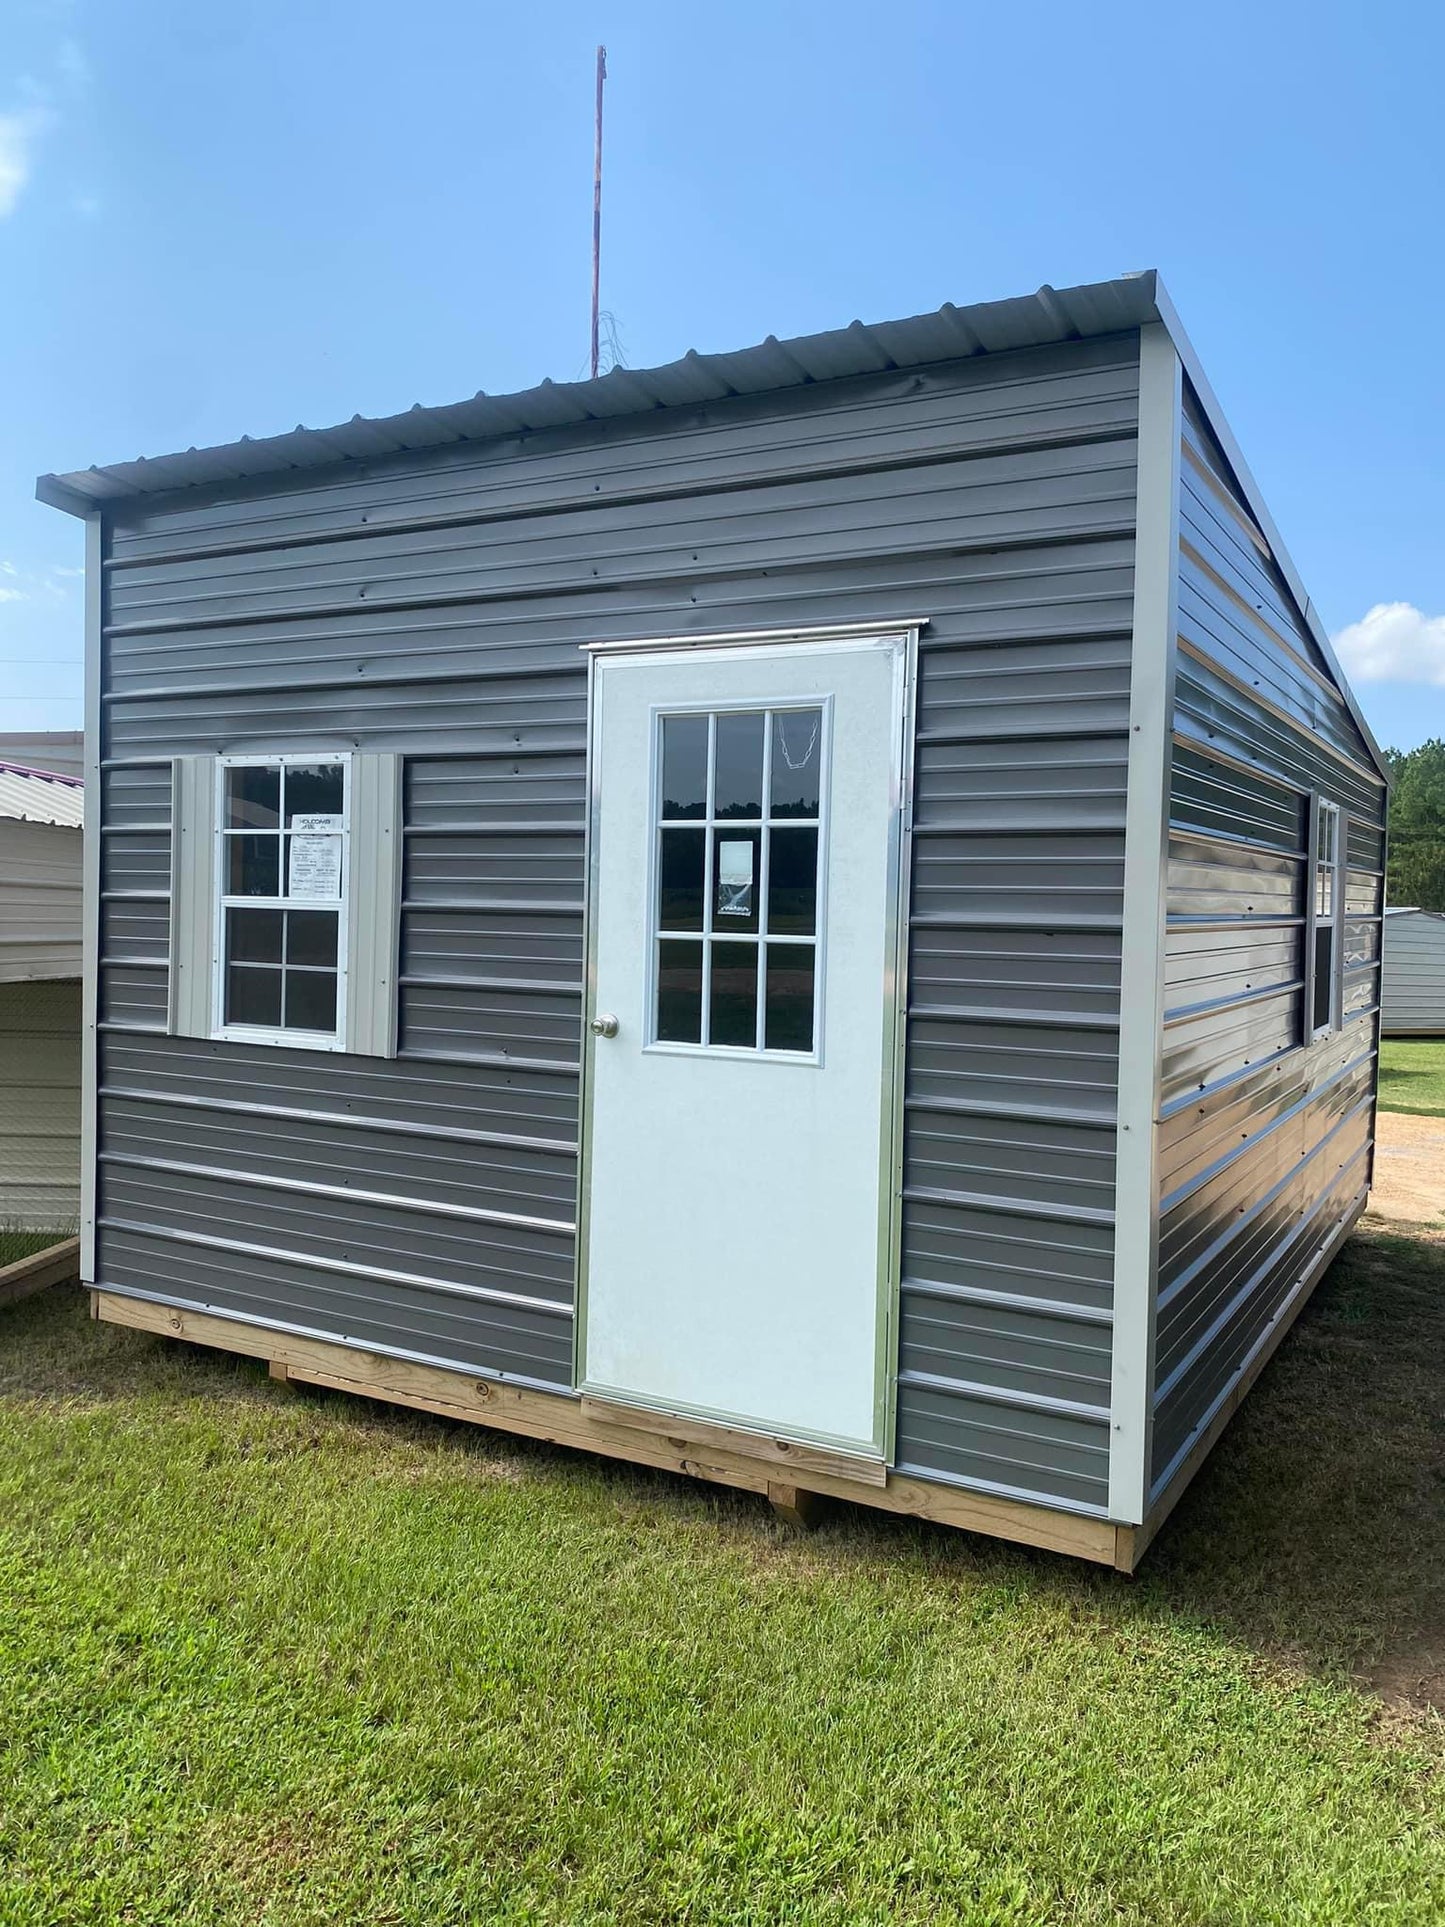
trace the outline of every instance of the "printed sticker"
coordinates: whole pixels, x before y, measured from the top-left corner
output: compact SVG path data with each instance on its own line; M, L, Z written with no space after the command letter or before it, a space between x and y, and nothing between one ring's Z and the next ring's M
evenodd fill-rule
M341 886L341 837L334 835L293 834L290 839L288 895L292 899L333 900L339 897Z
M745 840L721 840L718 849L716 916L722 917L751 918L753 905L753 882L754 844Z

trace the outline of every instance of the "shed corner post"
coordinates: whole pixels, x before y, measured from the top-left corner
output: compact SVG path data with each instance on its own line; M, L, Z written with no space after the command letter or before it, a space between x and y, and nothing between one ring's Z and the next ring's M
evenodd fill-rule
M1177 640L1178 558L1182 416L1182 367L1174 342L1162 321L1140 330L1138 463L1122 922L1110 1427L1109 1517L1124 1526L1140 1525L1147 1512L1150 1474L1159 1230L1158 1149L1162 1062L1170 768Z
M85 517L83 773L81 1086L80 1277L85 1286L96 1282L99 965L100 948L102 700L105 534L103 514L98 508Z

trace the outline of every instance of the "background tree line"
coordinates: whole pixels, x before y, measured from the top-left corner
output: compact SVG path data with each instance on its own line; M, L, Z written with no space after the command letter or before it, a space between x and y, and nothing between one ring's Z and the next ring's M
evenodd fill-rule
M1409 751L1386 751L1395 777L1389 813L1389 849L1387 865L1387 901L1393 906L1445 911L1445 740L1434 738Z

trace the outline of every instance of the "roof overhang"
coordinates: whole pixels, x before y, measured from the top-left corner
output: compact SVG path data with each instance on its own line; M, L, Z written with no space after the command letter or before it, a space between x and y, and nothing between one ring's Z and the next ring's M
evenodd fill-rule
M1157 322L1168 331L1206 417L1309 628L1386 783L1390 773L1156 270L1105 281L961 307L947 303L934 313L780 340L772 336L749 348L715 355L690 351L679 360L649 370L616 368L590 381L543 383L498 397L480 391L469 400L377 418L360 416L326 429L297 428L291 432L37 478L36 495L43 503L81 517L144 497L193 488L223 488L268 478L299 478L311 470L420 452L430 449L806 387L815 383L1126 332Z

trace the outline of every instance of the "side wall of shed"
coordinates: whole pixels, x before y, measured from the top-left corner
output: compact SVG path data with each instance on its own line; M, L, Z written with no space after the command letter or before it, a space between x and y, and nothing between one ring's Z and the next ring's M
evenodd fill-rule
M1171 760L1165 1004L1160 1125L1160 1212L1151 1493L1158 1500L1281 1319L1288 1316L1315 1257L1368 1185L1374 1125L1385 792L1374 763L1231 471L1186 382L1182 450L1177 667ZM1343 1026L1311 1043L1304 1006L1310 889L1310 797L1337 802L1346 817Z
M97 1282L111 1288L551 1386L571 1384L585 785L585 642L923 617L917 733L897 1462L913 1472L1102 1514L1108 1481L1114 1131L1139 339L1128 335L851 379L399 458L193 498L158 498L109 517L103 641L103 841ZM396 751L405 762L400 1050L390 1062L166 1035L171 756L331 747Z
M0 983L0 1226L71 1233L79 1219L80 1127L81 985L79 979Z
M46 979L79 979L82 973L82 831L65 825L0 817L0 984Z
M1385 917L1383 949L1382 1029L1386 1036L1445 1036L1445 914L1420 911L1403 911Z

